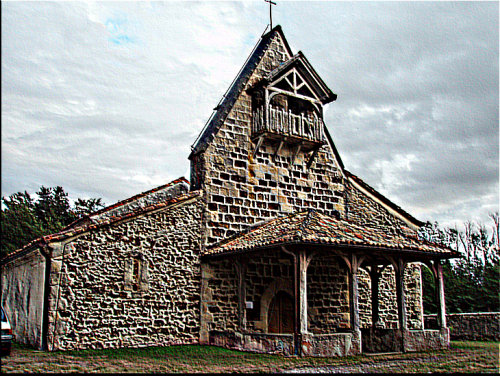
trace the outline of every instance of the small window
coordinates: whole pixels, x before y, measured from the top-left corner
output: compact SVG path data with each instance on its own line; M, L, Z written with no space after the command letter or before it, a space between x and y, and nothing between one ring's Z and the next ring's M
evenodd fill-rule
M128 291L132 291L136 292L141 291L147 291L149 287L148 278L148 266L147 262L144 258L143 254L138 253L134 253L129 256L125 263L124 289Z
M132 285L132 289L133 291L137 291L139 290L140 280L141 260L139 257L133 257L133 264Z

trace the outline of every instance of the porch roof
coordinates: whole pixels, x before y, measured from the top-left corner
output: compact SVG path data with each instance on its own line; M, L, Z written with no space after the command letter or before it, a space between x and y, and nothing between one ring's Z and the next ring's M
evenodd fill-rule
M275 246L291 244L316 245L329 245L333 247L350 248L362 248L392 251L410 251L436 258L451 258L460 256L457 252L447 247L417 238L416 232L402 234L394 231L377 229L370 227L358 225L342 219L337 219L312 210L280 218L274 219L254 228L247 230L206 249L203 255L210 256L247 252Z

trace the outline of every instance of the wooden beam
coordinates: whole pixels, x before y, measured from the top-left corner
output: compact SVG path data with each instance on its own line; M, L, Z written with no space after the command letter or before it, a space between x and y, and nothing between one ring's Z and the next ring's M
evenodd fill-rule
M281 140L278 147L275 152L273 156L273 161L276 161L276 159L279 153L280 152L283 145L286 140L286 138L285 138Z
M311 166L318 153L319 149L320 148L315 148L313 152L307 163L306 167L307 167L308 170Z
M294 355L300 355L301 349L301 337L299 332L300 330L300 320L299 316L300 304L300 294L299 287L300 289L299 272L299 261L296 253L292 252L288 250L283 246L281 248L283 252L288 254L292 256L294 265L293 267L294 273L293 277L294 289Z
M298 155L300 151L302 146L302 141L298 146L296 150L292 156L291 163L290 163L292 167L294 164L295 160Z
M442 266L439 260L435 260L434 264L436 272L436 282L435 284L438 309L437 316L438 325L439 329L447 328L446 321L446 313L445 302L444 283Z
M253 153L253 157L254 159L263 141L264 137L262 136L260 136L257 141L257 143L255 149Z
M351 254L350 261L351 269L350 267L349 284L349 292L350 302L349 306L350 310L350 316L351 330L356 331L360 331L359 305L359 299L358 278L357 274L358 270L358 262L357 258L355 254Z

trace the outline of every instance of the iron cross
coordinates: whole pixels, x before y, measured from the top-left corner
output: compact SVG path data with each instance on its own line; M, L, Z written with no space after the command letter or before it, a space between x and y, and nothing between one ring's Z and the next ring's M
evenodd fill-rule
M272 5L276 5L276 3L270 0L264 0L264 1L269 3L270 5L270 28L272 31Z

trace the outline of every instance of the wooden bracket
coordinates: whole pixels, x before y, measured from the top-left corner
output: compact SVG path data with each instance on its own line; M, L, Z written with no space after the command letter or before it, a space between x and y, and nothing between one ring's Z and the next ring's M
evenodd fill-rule
M307 163L306 167L307 167L308 170L311 166L318 153L319 149L320 148L316 148L313 152Z
M284 139L280 141L279 145L275 152L273 156L273 161L276 161L276 159L278 155L281 150L283 145L286 140L286 138L284 138Z
M253 153L253 157L254 159L263 141L264 137L262 136L260 136L257 141L257 143L255 149Z
M302 141L298 146L296 150L292 156L292 158L290 164L292 167L294 164L295 160L298 155L300 151L302 146Z

